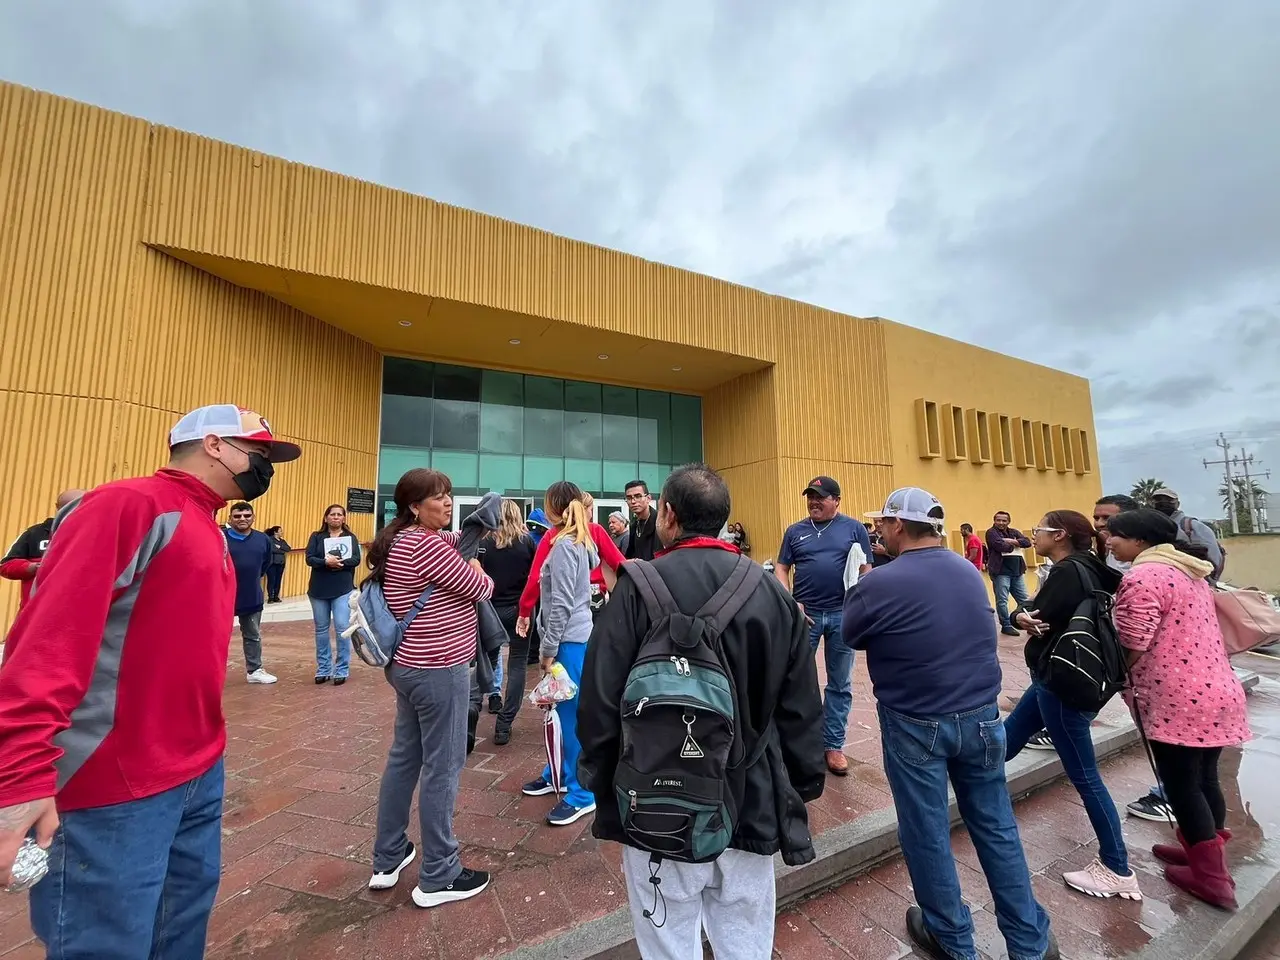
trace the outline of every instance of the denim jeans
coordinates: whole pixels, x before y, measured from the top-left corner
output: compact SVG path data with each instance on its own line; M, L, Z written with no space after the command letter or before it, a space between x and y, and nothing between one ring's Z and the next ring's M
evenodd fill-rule
M1091 724L1096 714L1083 712L1070 708L1034 679L1005 723L1007 750L1006 759L1013 759L1025 746L1030 737L1042 729L1047 730L1068 777L1079 793L1099 841L1100 858L1107 867L1119 875L1126 876L1130 873L1120 819L1115 805L1099 773L1091 732Z
M825 639L826 684L824 694L824 719L823 728L824 750L842 750L845 742L847 726L852 704L852 677L854 661L854 650L846 644L842 637L842 609L829 611L805 611L813 621L810 630L810 644L815 653L821 640Z
M1013 625L1008 607L1008 601L1010 594L1020 603L1027 601L1028 597L1024 576L1020 574L1015 576L1000 574L992 578L996 602L996 610L1002 626L1009 627Z
M204 956L208 923L220 878L224 767L221 758L207 772L179 786L147 798L104 807L64 812L49 853L49 874L30 891L30 924L52 960L134 960L141 958L196 960Z
M242 638L242 648L245 661L246 674L251 674L262 668L262 647L260 630L262 610L253 613L237 615Z
M1012 960L1039 960L1048 948L1049 919L1032 892L1030 875L1015 820L1004 771L1004 731L995 702L966 713L915 717L879 706L884 766L898 815L899 840L925 924L948 953L957 958L977 958L971 913L963 900L952 851L947 780L953 787L960 814L973 842L994 901L996 916Z
M332 599L320 599L309 596L315 627L317 677L348 677L351 652L351 640L342 636L349 624L350 612L347 595ZM336 639L336 663L332 656L330 640L330 625L332 619Z

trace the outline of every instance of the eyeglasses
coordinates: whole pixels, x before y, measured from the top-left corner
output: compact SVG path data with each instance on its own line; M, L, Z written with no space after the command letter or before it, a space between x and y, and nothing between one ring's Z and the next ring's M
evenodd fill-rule
M648 494L639 493L637 494L626 494L623 498L627 501L640 501L648 498Z
M1060 528L1046 527L1036 527L1032 529L1033 536L1042 533L1049 533L1066 532Z

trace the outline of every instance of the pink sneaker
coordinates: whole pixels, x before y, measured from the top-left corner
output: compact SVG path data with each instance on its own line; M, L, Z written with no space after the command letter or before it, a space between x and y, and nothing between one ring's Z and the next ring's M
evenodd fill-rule
M1141 901L1142 897L1136 875L1132 870L1129 876L1120 876L1103 864L1100 859L1096 859L1083 870L1065 873L1062 877L1068 886L1075 890L1094 897L1104 898L1119 897L1126 900Z

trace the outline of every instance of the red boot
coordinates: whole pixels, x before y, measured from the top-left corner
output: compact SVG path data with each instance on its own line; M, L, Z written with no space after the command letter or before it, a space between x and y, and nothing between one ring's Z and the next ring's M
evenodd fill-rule
M1165 868L1165 876L1170 882L1196 897L1214 906L1233 911L1237 908L1234 882L1229 873L1226 860L1224 840L1220 837L1196 844L1187 848L1188 866L1171 865Z
M1157 844L1152 847L1152 853L1157 859L1166 864L1184 866L1188 864L1187 845L1181 831L1179 829L1176 833L1178 844ZM1232 838L1232 832L1226 829L1218 830L1218 836L1225 842Z

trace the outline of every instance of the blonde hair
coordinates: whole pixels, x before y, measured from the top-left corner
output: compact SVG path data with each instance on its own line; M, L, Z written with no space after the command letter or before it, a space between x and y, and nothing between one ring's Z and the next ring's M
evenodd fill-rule
M548 488L545 498L544 505L549 520L562 529L561 536L570 538L573 543L583 545L591 542L590 519L586 506L583 502L584 493L577 485L569 481L559 481Z
M494 535L495 542L498 549L505 549L514 545L527 535L527 527L520 507L514 500L506 499L502 504L500 525Z

